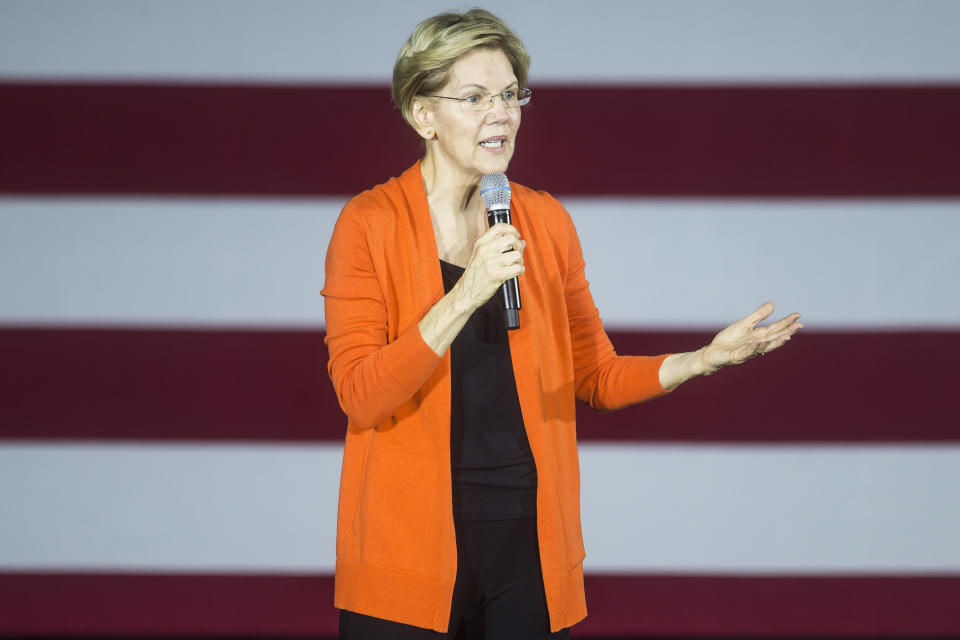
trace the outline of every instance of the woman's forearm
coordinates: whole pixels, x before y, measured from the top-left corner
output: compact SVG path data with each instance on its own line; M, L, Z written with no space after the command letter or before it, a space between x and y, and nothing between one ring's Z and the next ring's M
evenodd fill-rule
M421 336L426 344L438 355L443 355L450 346L476 308L465 294L459 281L455 286L428 311L418 324Z
M522 253L527 243L520 239L516 228L504 223L499 223L489 228L476 242L463 275L449 292L434 305L421 320L418 325L423 340L439 356L445 353L473 313L491 297L507 279L518 276L524 272Z
M665 389L673 389L692 378L711 373L704 365L701 357L703 349L697 351L672 354L663 361L659 370L659 378L661 386Z

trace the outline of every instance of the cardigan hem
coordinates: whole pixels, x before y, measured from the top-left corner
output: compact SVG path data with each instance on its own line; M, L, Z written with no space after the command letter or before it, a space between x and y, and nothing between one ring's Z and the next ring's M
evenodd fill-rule
M386 568L373 566L338 558L336 564L334 602L334 607L370 616L441 632L447 632L454 585L423 576ZM431 603L442 603L432 607Z
M553 633L568 628L581 621L587 616L583 570L582 562L568 572L565 578L544 588L550 616L550 632ZM556 612L564 612L563 618L555 618Z
M336 563L334 607L382 619L447 633L454 585L434 580L424 576L338 559ZM560 620L550 616L550 633L571 627L587 616L582 563L572 568L565 578L545 587L548 613L562 611L566 613ZM429 607L429 602L444 602L444 607Z

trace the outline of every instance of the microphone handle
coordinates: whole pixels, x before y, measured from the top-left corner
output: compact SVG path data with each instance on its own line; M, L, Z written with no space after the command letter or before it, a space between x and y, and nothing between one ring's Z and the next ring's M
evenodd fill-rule
M503 283L501 287L501 295L503 302L505 314L506 327L510 330L519 328L519 310L521 306L519 291L518 278L514 277ZM498 210L489 210L487 214L488 223L488 227L498 223L511 223L510 213L509 209L500 209Z

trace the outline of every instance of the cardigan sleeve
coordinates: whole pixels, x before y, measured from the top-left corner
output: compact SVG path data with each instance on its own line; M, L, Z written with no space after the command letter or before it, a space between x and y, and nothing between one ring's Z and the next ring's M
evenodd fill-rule
M659 380L659 367L668 354L653 356L617 355L604 329L585 276L585 264L576 230L565 208L562 214L566 224L566 276L564 290L572 347L576 398L594 409L604 411L618 409L662 396L670 392L662 387Z
M361 428L371 428L389 420L400 406L414 395L442 359L423 340L416 323L392 341L388 341L388 313L385 298L371 258L366 225L359 208L348 204L338 219L326 255L326 276L323 290L326 328L325 342L329 352L328 371L341 407L353 424Z

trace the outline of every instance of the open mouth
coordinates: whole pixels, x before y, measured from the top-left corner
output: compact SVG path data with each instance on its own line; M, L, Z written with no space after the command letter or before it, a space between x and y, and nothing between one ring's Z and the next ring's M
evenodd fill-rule
M506 136L495 136L484 140L479 143L484 148L493 150L502 149L505 145L507 140Z

